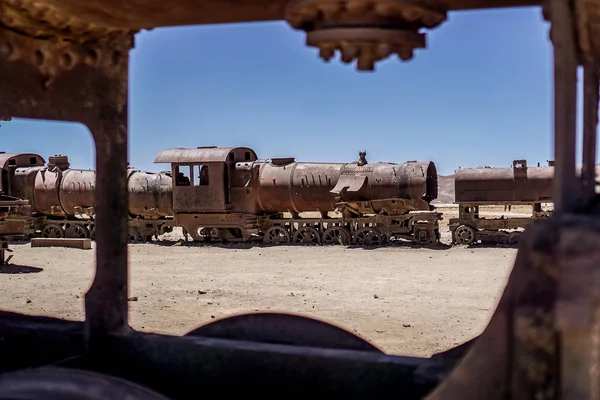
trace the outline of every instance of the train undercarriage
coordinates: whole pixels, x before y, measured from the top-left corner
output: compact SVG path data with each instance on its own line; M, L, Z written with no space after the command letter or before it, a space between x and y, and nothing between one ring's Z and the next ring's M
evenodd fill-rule
M37 237L48 238L75 238L82 239L89 238L95 241L96 237L96 221L90 218L86 219L82 218L78 219L51 218L45 217L31 217L27 238ZM149 241L159 236L172 231L174 227L172 219L157 219L151 220L138 218L129 220L129 235L128 240L133 243Z
M503 244L512 245L518 243L520 237L524 229L531 224L539 220L547 218L553 213L543 208L541 203L523 203L519 202L501 203L490 203L468 204L463 203L459 204L459 217L450 219L449 224L452 240L452 244L465 245L471 245L480 242L483 244ZM487 218L480 215L480 206L498 205L503 206L507 209L512 206L519 205L531 206L531 216L504 216L493 218Z
M268 245L293 244L331 244L376 246L385 244L394 240L407 240L422 244L435 244L440 240L439 221L443 218L441 213L430 211L413 211L408 213L399 215L347 216L330 216L326 214L316 218L295 216L287 217L284 213L268 216L258 216L241 213L205 214L178 214L176 224L183 227L184 233L191 236L194 241L206 242L211 241L234 242L260 241Z

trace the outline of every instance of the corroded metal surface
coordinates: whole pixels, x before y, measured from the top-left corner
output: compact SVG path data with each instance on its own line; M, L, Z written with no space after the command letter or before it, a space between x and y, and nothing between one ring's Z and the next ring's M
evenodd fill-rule
M86 34L93 37L104 35L110 32L145 29L162 26L280 20L284 20L285 0L246 0L225 2L216 0L173 0L167 8L161 0L91 0L84 2L77 0L3 0L4 5L10 7L12 12L5 15L22 15L34 17L22 22L9 22L8 18L3 18L3 24L16 29L20 27L31 34L39 31L67 35L73 32L77 38ZM447 8L451 10L478 9L539 5L542 1L536 0L446 0Z
M318 46L324 59L341 48L344 61L356 60L360 70L372 70L375 62L395 53L408 60L412 49L424 46L417 27L429 24L424 17L459 9L539 5L538 1L500 0L395 1L387 14L379 1L372 1L373 11L359 16L353 27L351 13L366 6L361 3L318 1L316 15L305 2L291 3L281 0L221 2L210 0L173 0L166 8L163 2L135 0L1 0L0 5L0 116L76 121L87 125L95 138L97 162L97 192L104 194L96 198L98 247L96 277L86 297L85 350L89 366L132 378L183 398L187 391L198 392L211 384L225 391L243 385L249 392L373 396L396 392L408 398L420 398L446 377L444 373L423 376L420 372L435 370L435 365L377 354L212 338L180 338L134 333L127 324L127 63L133 34L143 28L171 25L287 19L296 28L307 32L309 44ZM591 209L580 208L575 168L576 152L576 66L598 63L599 0L547 0L543 12L552 24L551 36L554 47L554 106L555 176L552 195L558 212L548 221L530 230L521 246L508 287L488 327L453 373L434 392L429 398L598 398L598 368L597 275L597 217L589 215ZM11 338L15 331L42 343L35 325L4 323L0 326ZM21 359L35 360L35 350L49 347L43 345L30 348L22 338L21 354L14 352L11 360L2 359L3 365L22 365ZM47 344L68 333L68 328L58 327L62 335L48 335ZM294 10L306 11L299 25L292 14ZM587 96L589 110L597 107L595 96ZM587 144L594 130L587 128ZM596 157L587 153L586 162ZM585 214L578 218L568 213Z
M277 158L264 161L256 159L256 154L249 148L210 148L165 150L155 158L155 162L170 162L173 176L173 208L176 225L181 226L196 241L220 240L246 241L252 239L262 239L265 244L280 243L274 238L284 235L285 242L304 243L331 243L332 227L340 229L335 235L348 236L354 243L363 244L363 235L369 244L382 244L399 235L421 243L436 243L439 239L438 221L442 218L434 211L427 215L410 213L431 210L430 202L437 197L437 172L434 162L378 163L368 164L364 152L360 152L358 162L352 163L295 162L292 158ZM322 219L301 218L299 214L305 212L319 212ZM328 214L340 210L339 216L333 217ZM284 217L284 212L292 214L292 218ZM364 230L365 226L371 226L369 233Z
M241 162L248 162L257 160L257 155L252 149L244 147L236 147L226 148L209 146L211 147L199 147L195 149L182 148L170 149L164 150L155 157L154 163L191 163L214 162L230 163Z
M446 20L447 3L435 0L419 1L377 0L367 1L345 0L293 0L286 5L285 19L294 28L307 32L307 45L319 48L321 58L328 61L333 57L336 51L340 51L342 63L350 63L356 60L358 70L365 71L374 70L374 64L395 54L403 61L412 60L414 49L425 47L425 34L418 31L422 28L434 28Z
M29 201L33 209L35 217L50 217L54 222L59 221L65 224L81 216L94 217L95 213L96 179L96 170L71 169L67 156L50 156L47 166L23 167L21 162L17 167L6 171L3 176L8 188L7 193L14 197L21 198ZM129 200L128 212L132 218L145 218L150 219L172 217L172 179L169 173L152 173L133 170L129 170L127 177ZM26 155L21 157L22 160L31 159L44 160L38 155ZM37 227L43 230L43 225Z
M483 203L499 204L520 202L525 203L552 201L552 185L554 173L554 167L549 166L543 167L529 167L526 162L520 160L514 162L512 168L474 168L460 169L455 172L455 202L472 204Z

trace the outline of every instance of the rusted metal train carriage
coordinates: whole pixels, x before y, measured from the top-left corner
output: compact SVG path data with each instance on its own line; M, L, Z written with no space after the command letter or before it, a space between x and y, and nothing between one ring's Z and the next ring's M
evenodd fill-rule
M422 243L436 243L439 239L438 221L443 217L440 213L432 211L431 201L437 198L437 171L433 162L409 162L401 164L385 163L365 164L366 160L355 163L325 163L295 162L293 158L260 160L252 149L243 147L233 148L200 147L193 149L166 149L155 158L156 163L171 163L173 179L173 207L176 225L181 226L196 240L214 239L240 241L262 238L265 243L274 244L293 242L302 243L350 243L372 245L380 244L392 238L403 238ZM318 213L317 217L300 217L305 212ZM339 217L330 214L338 210Z
M514 160L512 168L472 168L460 169L455 172L455 203L458 203L459 216L449 220L449 228L452 234L452 242L465 245L473 244L478 241L489 242L515 243L518 239L522 229L538 219L548 217L552 212L542 207L543 203L552 203L552 188L554 172L554 166L534 167L528 167L526 160ZM480 215L480 207L491 205L511 206L516 205L527 205L531 207L531 216L512 216L496 218L484 217Z
M457 244L468 245L479 242L496 243L516 243L526 227L532 223L550 216L553 210L553 182L555 169L552 161L546 166L529 167L526 160L514 160L512 168L472 168L460 169L455 172L455 201L458 205L459 216L449 220L449 229L452 234L452 242ZM504 206L509 213L498 217L483 216L480 212L483 206ZM524 216L515 216L510 213L512 206L530 206L530 215ZM581 185L573 190L573 196L581 197ZM576 170L576 179L581 180L581 169L579 166ZM597 179L594 188L598 184ZM600 168L596 167L597 173Z
M598 349L598 256L600 245L598 202L594 189L597 135L600 44L600 0L413 0L374 0L367 2L336 0L255 0L232 2L205 0L86 0L0 0L0 116L76 121L87 125L95 139L97 163L96 227L98 247L96 276L85 298L85 323L0 312L0 397L15 399L47 398L68 392L75 398L89 398L98 392L109 398L182 399L217 390L222 397L237 395L241 387L249 396L332 397L358 398L400 395L405 398L452 399L521 399L525 398L598 399L600 376ZM328 60L339 51L344 62L356 61L360 70L372 70L375 63L396 53L403 61L412 58L414 49L425 47L425 29L443 24L449 11L516 6L540 6L551 23L551 39L554 45L554 127L555 171L553 185L554 215L529 227L521 240L514 268L498 306L484 333L466 345L428 359L387 355L350 333L330 325L290 315L244 315L206 324L182 338L135 331L128 323L128 207L127 201L128 87L128 54L140 29L174 25L283 20L306 33L308 44L319 48L321 58ZM583 65L583 179L576 180L577 68Z
M0 154L0 161L3 160L1 193L15 198L27 201L30 206L31 215L26 219L28 235L56 238L64 237L73 238L95 238L96 171L70 168L68 157L59 155L49 157L47 166L41 156L34 154ZM172 230L171 183L171 176L167 173L151 173L129 169L128 174L129 212L129 240L136 241L163 234Z

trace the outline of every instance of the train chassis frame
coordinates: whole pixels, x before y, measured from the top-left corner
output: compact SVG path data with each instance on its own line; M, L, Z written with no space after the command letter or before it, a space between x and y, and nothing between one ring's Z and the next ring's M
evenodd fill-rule
M289 315L244 315L205 325L183 337L137 332L128 325L127 123L128 57L137 29L171 24L286 19L295 27L309 28L309 45L318 46L325 60L343 43L366 37L409 42L398 50L402 59L410 59L413 48L424 47L423 38L412 31L380 32L372 28L349 29L318 31L322 24L305 24L302 19L329 13L303 13L301 8L282 15L283 5L273 2L255 7L249 2L190 7L190 1L173 0L170 8L153 8L134 0L103 3L116 8L110 13L99 12L101 0L88 0L79 14L79 2L52 2L59 10L46 7L50 2L2 0L0 19L0 116L75 121L88 126L96 144L97 192L97 267L93 283L85 298L85 322L73 322L4 312L0 313L0 372L11 372L0 375L0 397L24 398L23 387L36 392L39 399L67 387L83 396L98 388L121 399L124 392L134 393L136 399L187 398L187 394L215 390L226 396L242 387L248 392L266 395L371 397L401 393L404 398L453 399L559 398L564 399L599 399L600 374L597 335L600 319L598 292L600 220L597 212L587 206L593 197L597 121L600 2L596 0L547 0L542 6L551 24L551 37L554 47L554 138L555 144L554 215L529 227L522 236L514 268L493 317L481 335L464 346L428 359L386 355L347 332L328 324ZM584 70L583 165L583 198L575 198L576 112L576 71L581 64ZM447 0L446 9L457 9L540 5L534 0ZM70 21L65 14L81 20L73 29L51 30ZM97 375L93 372L121 377L153 390L142 390L134 384ZM345 62L358 55L355 48L343 48ZM372 69L373 60L361 57L359 69ZM108 21L117 26L112 33L96 24ZM395 13L391 7L376 7L378 12ZM64 40L46 40L53 36L72 36ZM428 6L436 2L413 2ZM439 14L419 13L429 18ZM43 366L37 370L13 371ZM299 8L302 1L289 4Z
M421 211L403 214L391 215L323 217L319 218L295 217L288 218L283 214L267 216L257 216L252 214L236 213L213 214L177 213L175 217L175 225L182 226L185 232L190 235L194 241L203 241L219 240L229 242L261 241L265 244L271 245L292 244L349 244L371 246L382 245L393 239L405 239L416 243L429 245L437 243L440 237L438 221L442 219L442 213Z
M448 225L451 236L452 244L463 245L471 245L476 243L480 240L484 243L516 244L523 231L517 229L524 229L532 223L550 216L552 212L543 211L541 206L542 202L527 203L517 202L491 202L487 203L458 203L459 214L458 218L451 218ZM487 205L504 205L505 207L516 205L526 205L531 206L531 216L523 217L518 217L484 218L480 217L480 207Z

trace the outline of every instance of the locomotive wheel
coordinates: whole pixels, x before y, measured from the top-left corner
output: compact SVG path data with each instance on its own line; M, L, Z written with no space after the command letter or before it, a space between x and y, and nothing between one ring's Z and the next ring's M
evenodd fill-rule
M296 243L304 243L306 244L311 243L316 244L320 243L321 239L319 232L315 229L311 227L303 227L294 233L293 242Z
M130 227L128 231L128 241L134 243L140 242L141 238L137 228L133 227Z
M266 230L263 240L263 243L268 244L276 245L290 242L290 235L288 231L284 228L279 226L274 226Z
M341 227L329 227L323 234L322 238L322 242L328 244L339 244L346 245L350 243L350 234L345 228Z
M71 225L66 229L65 236L68 238L89 238L90 234L89 230L84 226L82 225Z
M56 224L49 224L44 227L42 231L42 237L45 238L63 238L64 236L64 231L60 225Z
M384 242L384 238L379 231L375 228L370 227L366 227L358 230L353 236L353 243L357 245L376 246L380 245Z
M92 226L90 230L89 229L90 233L90 238L95 241L96 239L96 230L95 226Z
M90 371L68 368L46 367L20 370L0 375L0 399L25 400L44 400L53 399L76 400L119 399L142 400L168 400L167 398L144 386L119 378Z
M475 242L475 230L471 227L467 225L460 225L454 233L455 238L455 242L460 245L469 245Z

